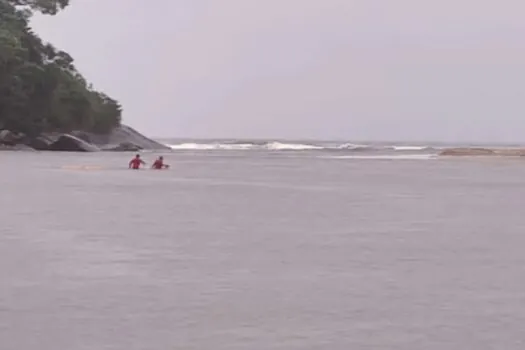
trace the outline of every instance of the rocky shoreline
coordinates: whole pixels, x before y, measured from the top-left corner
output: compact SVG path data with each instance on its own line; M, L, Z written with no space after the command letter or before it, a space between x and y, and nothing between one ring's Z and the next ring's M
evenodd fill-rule
M479 156L488 157L486 156L499 157L521 157L525 156L525 148L470 148L466 147L464 148L451 148L443 150L438 154L441 156L461 156L466 157Z
M0 130L0 151L48 151L71 152L138 152L143 150L148 151L169 151L171 148L163 144L148 138L129 126L121 125L108 134L104 135L81 131L74 131L70 133L44 133L36 137L30 138L24 135L15 133L8 130ZM441 149L437 154L438 156L449 157L525 157L525 148L514 147L502 148L463 147Z
M114 152L128 152L146 150L169 150L170 148L160 143L148 138L129 126L121 125L105 136L81 131L77 131L69 133L44 133L39 136L32 138L6 130L0 130L0 150L37 151L87 152L111 151Z

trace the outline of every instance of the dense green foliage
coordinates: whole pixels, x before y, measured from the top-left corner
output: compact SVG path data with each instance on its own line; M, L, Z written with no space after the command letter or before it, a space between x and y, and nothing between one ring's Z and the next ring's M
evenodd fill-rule
M0 0L0 129L7 129L35 136L44 131L64 131L81 130L105 133L121 123L121 106L114 100L102 93L94 91L74 66L72 57L66 53L55 49L52 45L44 43L29 27L29 21L32 11L39 11L43 13L53 15L68 5L69 0Z

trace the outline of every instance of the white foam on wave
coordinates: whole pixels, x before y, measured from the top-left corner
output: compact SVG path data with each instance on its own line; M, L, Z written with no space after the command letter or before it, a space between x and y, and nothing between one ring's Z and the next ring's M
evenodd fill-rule
M267 144L265 148L269 149L270 150L313 150L324 149L324 147L305 144L289 144L277 142L272 142Z
M195 151L218 150L231 150L235 151L258 150L281 151L307 151L315 150L338 151L374 151L388 150L398 152L412 152L431 151L434 149L429 146L415 146L411 145L395 146L396 145L389 146L358 144L351 143L331 144L332 145L325 144L321 145L301 143L287 143L275 141L266 143L252 143L248 142L244 143L223 143L219 142L207 143L202 143L192 142L176 144L166 144L173 150L190 150Z
M171 144L167 144L167 146L174 150L246 150L257 149L277 151L284 150L319 150L324 149L324 147L305 144L296 144L290 143L290 144L278 142L271 142L263 145L259 145L250 143L237 143L233 144L223 143L193 143Z
M224 144L218 143L210 144L188 143L181 144L168 144L167 146L174 150L246 150L254 148L255 145L251 144Z
M367 160L428 160L437 159L437 155L433 154L421 154L417 155L356 155L334 156L319 156L319 158L330 159L339 159L344 160L344 159Z
M343 143L345 144L338 145L336 148L338 149L345 150L355 150L366 149L370 148L370 146L361 144Z
M392 149L396 151L420 151L425 150L431 148L427 146L391 146Z
M182 144L167 144L167 146L174 150L199 150L214 149L213 145L207 144L188 143L184 143Z

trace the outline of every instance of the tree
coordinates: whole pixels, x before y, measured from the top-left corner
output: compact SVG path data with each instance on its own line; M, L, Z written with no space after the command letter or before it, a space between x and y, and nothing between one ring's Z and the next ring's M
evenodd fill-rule
M67 131L77 130L107 133L120 124L122 111L120 104L106 95L93 89L74 65L74 60L68 53L58 50L50 44L44 42L29 28L29 21L32 11L39 11L46 14L55 14L69 4L69 0L0 0L0 127L30 135L37 135L45 131Z
M38 11L42 13L47 14L54 15L69 5L69 0L5 0L11 5L17 7L22 7L27 8Z

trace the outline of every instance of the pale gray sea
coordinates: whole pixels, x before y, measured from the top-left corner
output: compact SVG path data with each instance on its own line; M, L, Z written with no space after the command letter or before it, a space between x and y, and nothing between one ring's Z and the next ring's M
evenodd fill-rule
M1 153L0 262L0 350L271 350L336 349L411 350L521 350L525 348L525 159L435 159L420 151L397 157L388 152L368 157L335 150L301 149L282 151L283 146L260 146L258 151L180 146L176 152L163 154L172 168L166 171L129 171L126 166L132 154ZM143 153L150 165L157 153Z

